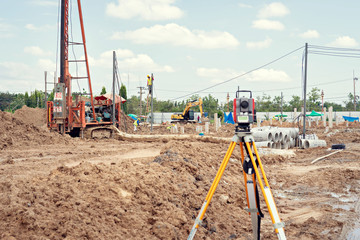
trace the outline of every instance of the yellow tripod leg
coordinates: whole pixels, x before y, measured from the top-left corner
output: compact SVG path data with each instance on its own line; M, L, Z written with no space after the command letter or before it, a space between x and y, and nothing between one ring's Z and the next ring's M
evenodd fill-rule
M286 240L284 229L283 230L284 225L281 221L276 206L270 187L268 183L264 169L256 147L254 143L252 143L253 148L259 164L264 181L266 185L264 186L258 168L257 168L255 160L251 150L250 144L251 143L247 142L245 144L247 149L254 168L257 178L258 178L260 187L264 196L265 201L271 217L272 221L273 224L279 240Z
M236 145L236 142L232 141L227 151L218 171L211 186L203 204L192 228L188 237L188 240L192 240L193 239L198 228L203 218L212 198L217 187L223 174L231 156Z
M243 169L244 183L246 194L247 206L249 207L245 210L248 211L251 218L253 235L253 239L255 239L255 240L259 239L259 231L260 223L259 216L260 214L258 208L259 210L258 201L258 196L256 193L256 185L255 174L246 172L244 168ZM245 157L244 152L243 146L243 142L240 142L241 152L242 162L242 166L244 166ZM248 179L248 173L250 178Z

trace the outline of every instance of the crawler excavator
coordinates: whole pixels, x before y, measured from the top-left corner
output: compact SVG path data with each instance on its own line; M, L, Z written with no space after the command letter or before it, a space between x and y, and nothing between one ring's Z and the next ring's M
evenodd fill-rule
M121 98L113 103L110 101L106 104L95 106L91 83L84 28L83 19L80 0L77 0L78 9L82 38L82 42L73 42L69 41L69 31L68 27L69 23L69 0L61 0L61 15L60 50L60 76L54 88L54 101L47 101L47 125L50 130L63 134L67 133L73 136L92 138L99 137L111 137L113 132L112 125L120 123L121 103ZM89 96L88 101L81 100L79 101L73 101L72 84L72 80L86 79L89 87L87 95ZM73 77L69 71L69 64L78 62L85 63L86 67L86 76L82 77ZM69 60L69 48L71 45L83 47L84 55L84 60Z
M195 122L193 109L192 111L191 109L192 107L199 106L201 116L202 120L204 116L202 105L203 103L201 98L199 98L199 101L195 100L188 102L183 112L179 114L175 114L171 115L171 122L173 123L178 122L182 123Z

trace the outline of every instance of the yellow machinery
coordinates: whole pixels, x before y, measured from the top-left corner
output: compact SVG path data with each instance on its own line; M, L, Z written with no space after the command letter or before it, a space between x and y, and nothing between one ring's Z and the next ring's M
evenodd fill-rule
M173 114L171 117L172 122L190 122L195 120L194 117L194 113L191 109L192 107L199 106L202 119L204 116L202 105L203 103L201 98L198 99L200 100L194 100L190 102L188 102L182 114Z

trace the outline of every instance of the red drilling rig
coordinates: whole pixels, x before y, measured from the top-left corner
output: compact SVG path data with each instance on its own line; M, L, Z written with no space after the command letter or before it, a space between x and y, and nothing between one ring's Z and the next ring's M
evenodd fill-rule
M72 136L86 137L90 138L99 137L111 137L113 133L112 124L120 124L121 102L121 98L119 97L108 99L100 103L94 104L94 99L92 89L86 45L84 28L81 4L80 0L77 0L78 9L82 38L82 42L69 42L69 0L61 0L61 9L60 58L60 76L54 88L54 101L47 101L47 125L49 129L56 131L62 134L68 133ZM87 102L81 99L74 99L72 92L72 80L87 79L89 92L87 94L89 97ZM87 76L81 77L73 77L69 71L69 63L77 63L79 62L85 63ZM81 60L69 60L69 45L82 45L84 53L85 59ZM114 98L115 104L112 103Z

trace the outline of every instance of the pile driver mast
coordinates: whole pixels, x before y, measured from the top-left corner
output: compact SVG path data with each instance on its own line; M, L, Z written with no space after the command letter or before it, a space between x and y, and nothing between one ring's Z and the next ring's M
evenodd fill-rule
M60 76L54 88L54 102L47 102L48 115L47 120L49 128L57 131L63 134L68 133L77 136L85 130L93 129L91 130L109 130L111 129L105 126L113 124L107 116L108 121L103 121L99 114L95 109L94 99L92 89L86 45L85 35L82 12L81 4L80 0L77 1L80 25L81 28L82 42L69 42L69 0L61 0L61 17L60 50ZM85 110L85 101L73 102L72 87L72 79L87 79L88 81L89 90L88 95L90 96L88 109ZM72 77L69 70L69 62L82 62L86 64L86 77ZM82 45L84 53L85 59L81 60L69 60L69 45ZM116 104L115 103L117 112L116 120L120 122L120 102ZM110 104L108 103L100 108L100 114L104 114L102 108L110 108ZM105 110L107 114L109 111Z

